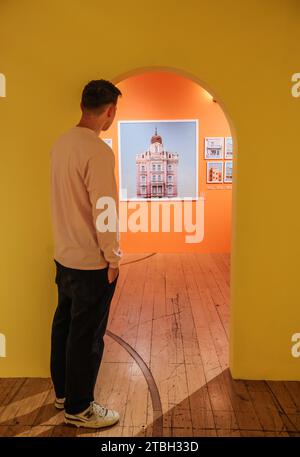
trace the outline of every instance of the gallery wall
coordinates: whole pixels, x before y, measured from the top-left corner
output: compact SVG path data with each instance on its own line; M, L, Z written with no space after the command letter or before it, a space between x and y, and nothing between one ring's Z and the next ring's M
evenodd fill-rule
M232 196L231 185L227 183L207 184L206 179L206 161L204 155L204 137L231 136L230 128L224 113L219 104L213 101L213 97L197 83L176 73L159 71L139 74L125 79L117 84L122 93L122 97L119 97L118 107L115 121L109 130L101 133L101 138L111 138L116 158L116 172L119 180L119 154L118 121L127 120L171 120L198 119L198 194L204 197L204 239L198 243L185 243L186 232L178 233L173 230L169 233L161 231L149 233L141 232L133 233L128 230L121 233L121 247L124 252L230 252L231 238L231 210ZM195 208L193 208L193 215L195 218ZM185 151L178 151L180 155ZM128 210L128 217L132 212ZM166 143L168 139L162 138ZM184 176L187 181L189 176ZM147 138L149 144L151 138Z

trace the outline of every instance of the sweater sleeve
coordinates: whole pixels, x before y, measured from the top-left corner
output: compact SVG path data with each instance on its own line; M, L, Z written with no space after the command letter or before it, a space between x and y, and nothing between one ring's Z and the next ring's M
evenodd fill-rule
M89 158L85 172L84 180L89 197L92 206L93 220L96 232L99 247L105 259L111 268L118 268L122 255L119 244L119 209L117 189L114 169L115 167L115 159L113 151L107 148L103 150L98 150ZM100 203L100 205L98 200L102 197L110 197L110 201L109 205ZM106 231L98 229L106 223Z

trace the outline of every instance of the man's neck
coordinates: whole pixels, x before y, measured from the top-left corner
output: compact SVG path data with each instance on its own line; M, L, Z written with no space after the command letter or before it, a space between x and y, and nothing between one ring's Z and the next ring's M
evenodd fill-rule
M80 127L84 127L88 128L92 130L99 136L100 132L101 132L101 128L98 127L100 126L95 126L93 123L84 121L82 118L76 126Z

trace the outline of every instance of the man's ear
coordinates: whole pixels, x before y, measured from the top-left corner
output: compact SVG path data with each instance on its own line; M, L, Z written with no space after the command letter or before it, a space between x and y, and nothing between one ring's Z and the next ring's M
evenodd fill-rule
M112 117L114 113L114 104L112 103L111 102L108 106L107 115L110 117Z

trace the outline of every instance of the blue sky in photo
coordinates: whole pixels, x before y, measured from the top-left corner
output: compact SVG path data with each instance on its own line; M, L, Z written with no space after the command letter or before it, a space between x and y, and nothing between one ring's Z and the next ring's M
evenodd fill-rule
M232 175L232 163L231 161L229 162L225 162L225 171L227 171L227 173Z
M151 138L155 131L155 127L157 127L157 133L162 137L164 148L169 152L178 152L179 156L178 169L178 197L183 198L196 196L196 154L198 154L196 142L196 130L197 126L195 122L191 121L180 122L176 121L160 122L136 122L132 123L123 121L120 125L119 152L120 156L121 176L121 182L122 188L127 188L127 198L136 198L136 165L135 161L136 153L143 152L147 150L150 144Z

